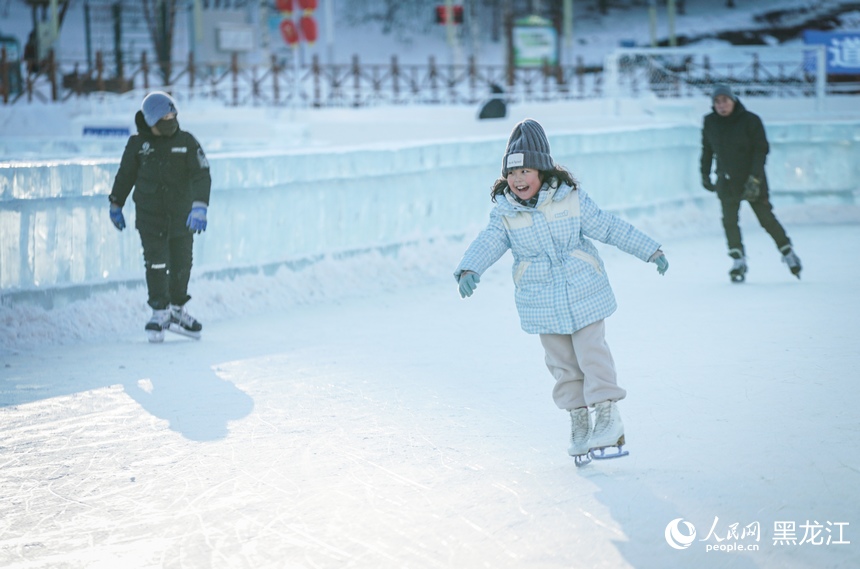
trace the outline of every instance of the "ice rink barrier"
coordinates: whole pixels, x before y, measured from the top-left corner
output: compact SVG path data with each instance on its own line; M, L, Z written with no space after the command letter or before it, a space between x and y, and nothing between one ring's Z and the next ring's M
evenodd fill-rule
M296 151L209 154L213 183L208 232L195 238L194 275L228 276L243 271L263 271L286 264L298 266L329 255L395 248L414 241L461 236L486 222L491 206L488 190L499 174L506 137L418 143L404 143L347 148L318 148ZM143 264L139 238L134 228L134 205L130 198L124 210L128 228L119 234L108 219L108 196L120 158L0 162L0 289L3 303L31 300L50 307L61 298L72 298L104 287L143 283ZM644 208L653 211L707 198L699 178L700 126L683 125L548 132L555 160L570 169L586 191L604 208L626 214ZM837 204L855 204L860 184L860 121L832 121L766 124L771 149L767 171L774 201L787 200L796 203L825 199Z

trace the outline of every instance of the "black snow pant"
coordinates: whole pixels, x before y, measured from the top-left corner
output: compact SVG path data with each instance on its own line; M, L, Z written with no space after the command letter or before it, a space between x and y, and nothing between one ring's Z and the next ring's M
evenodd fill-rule
M181 307L191 298L187 293L192 264L193 242L193 233L188 233L172 236L166 233L151 233L140 231L145 264L149 306L157 310L166 309L170 303Z
M741 232L739 226L739 211L742 200L739 195L726 191L719 191L718 195L722 205L722 219L730 255L736 252L742 257L744 253ZM773 213L773 208L765 191L758 199L750 204L760 224L773 239L778 249L790 244L790 241L784 229Z

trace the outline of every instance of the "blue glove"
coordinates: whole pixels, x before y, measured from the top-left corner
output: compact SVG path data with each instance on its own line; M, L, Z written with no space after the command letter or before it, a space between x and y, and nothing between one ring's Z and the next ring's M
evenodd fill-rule
M477 283L480 282L480 276L476 273L470 271L466 271L461 274L459 280L459 291L461 298L470 297L477 287Z
M206 230L207 224L207 205L202 202L194 202L186 222L188 229L193 233L201 233Z
M665 257L666 256L662 254L655 259L655 263L657 264L657 269L660 275L664 275L668 269L669 263Z
M121 206L111 203L109 212L110 218L112 222L117 229L121 231L126 227L126 223L123 215Z

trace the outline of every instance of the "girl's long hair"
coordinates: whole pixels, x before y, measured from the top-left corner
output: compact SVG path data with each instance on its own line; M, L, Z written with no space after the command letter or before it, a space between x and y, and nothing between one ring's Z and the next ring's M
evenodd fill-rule
M560 165L556 165L554 169L550 170L538 170L540 182L550 181L550 185L557 185L562 182L571 186L574 190L578 190L578 183L569 171ZM508 189L508 183L506 177L501 177L496 180L492 187L491 194L491 202L496 203L497 196L503 196Z

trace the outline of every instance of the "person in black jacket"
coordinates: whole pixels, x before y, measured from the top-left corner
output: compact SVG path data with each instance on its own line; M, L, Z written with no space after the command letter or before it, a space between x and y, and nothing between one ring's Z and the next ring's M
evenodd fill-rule
M126 228L122 208L133 188L136 214L135 226L140 235L143 249L149 305L154 312L145 327L151 342L162 342L165 330L175 331L198 339L203 326L186 312L185 305L191 298L187 292L192 263L193 234L205 231L211 184L209 165L203 150L193 135L179 128L175 101L165 92L153 92L145 97L134 119L139 132L128 139L110 196L110 219L119 230Z
M768 185L764 167L769 148L763 124L759 116L747 110L728 85L715 85L712 95L713 112L705 116L702 132L701 172L703 188L716 193L721 202L724 228L728 244L729 254L734 259L730 274L733 283L744 281L747 268L738 217L741 201L748 201L763 228L770 234L792 274L800 278L801 264L784 229L775 216L769 198ZM716 184L711 181L711 170L714 157L716 157Z

